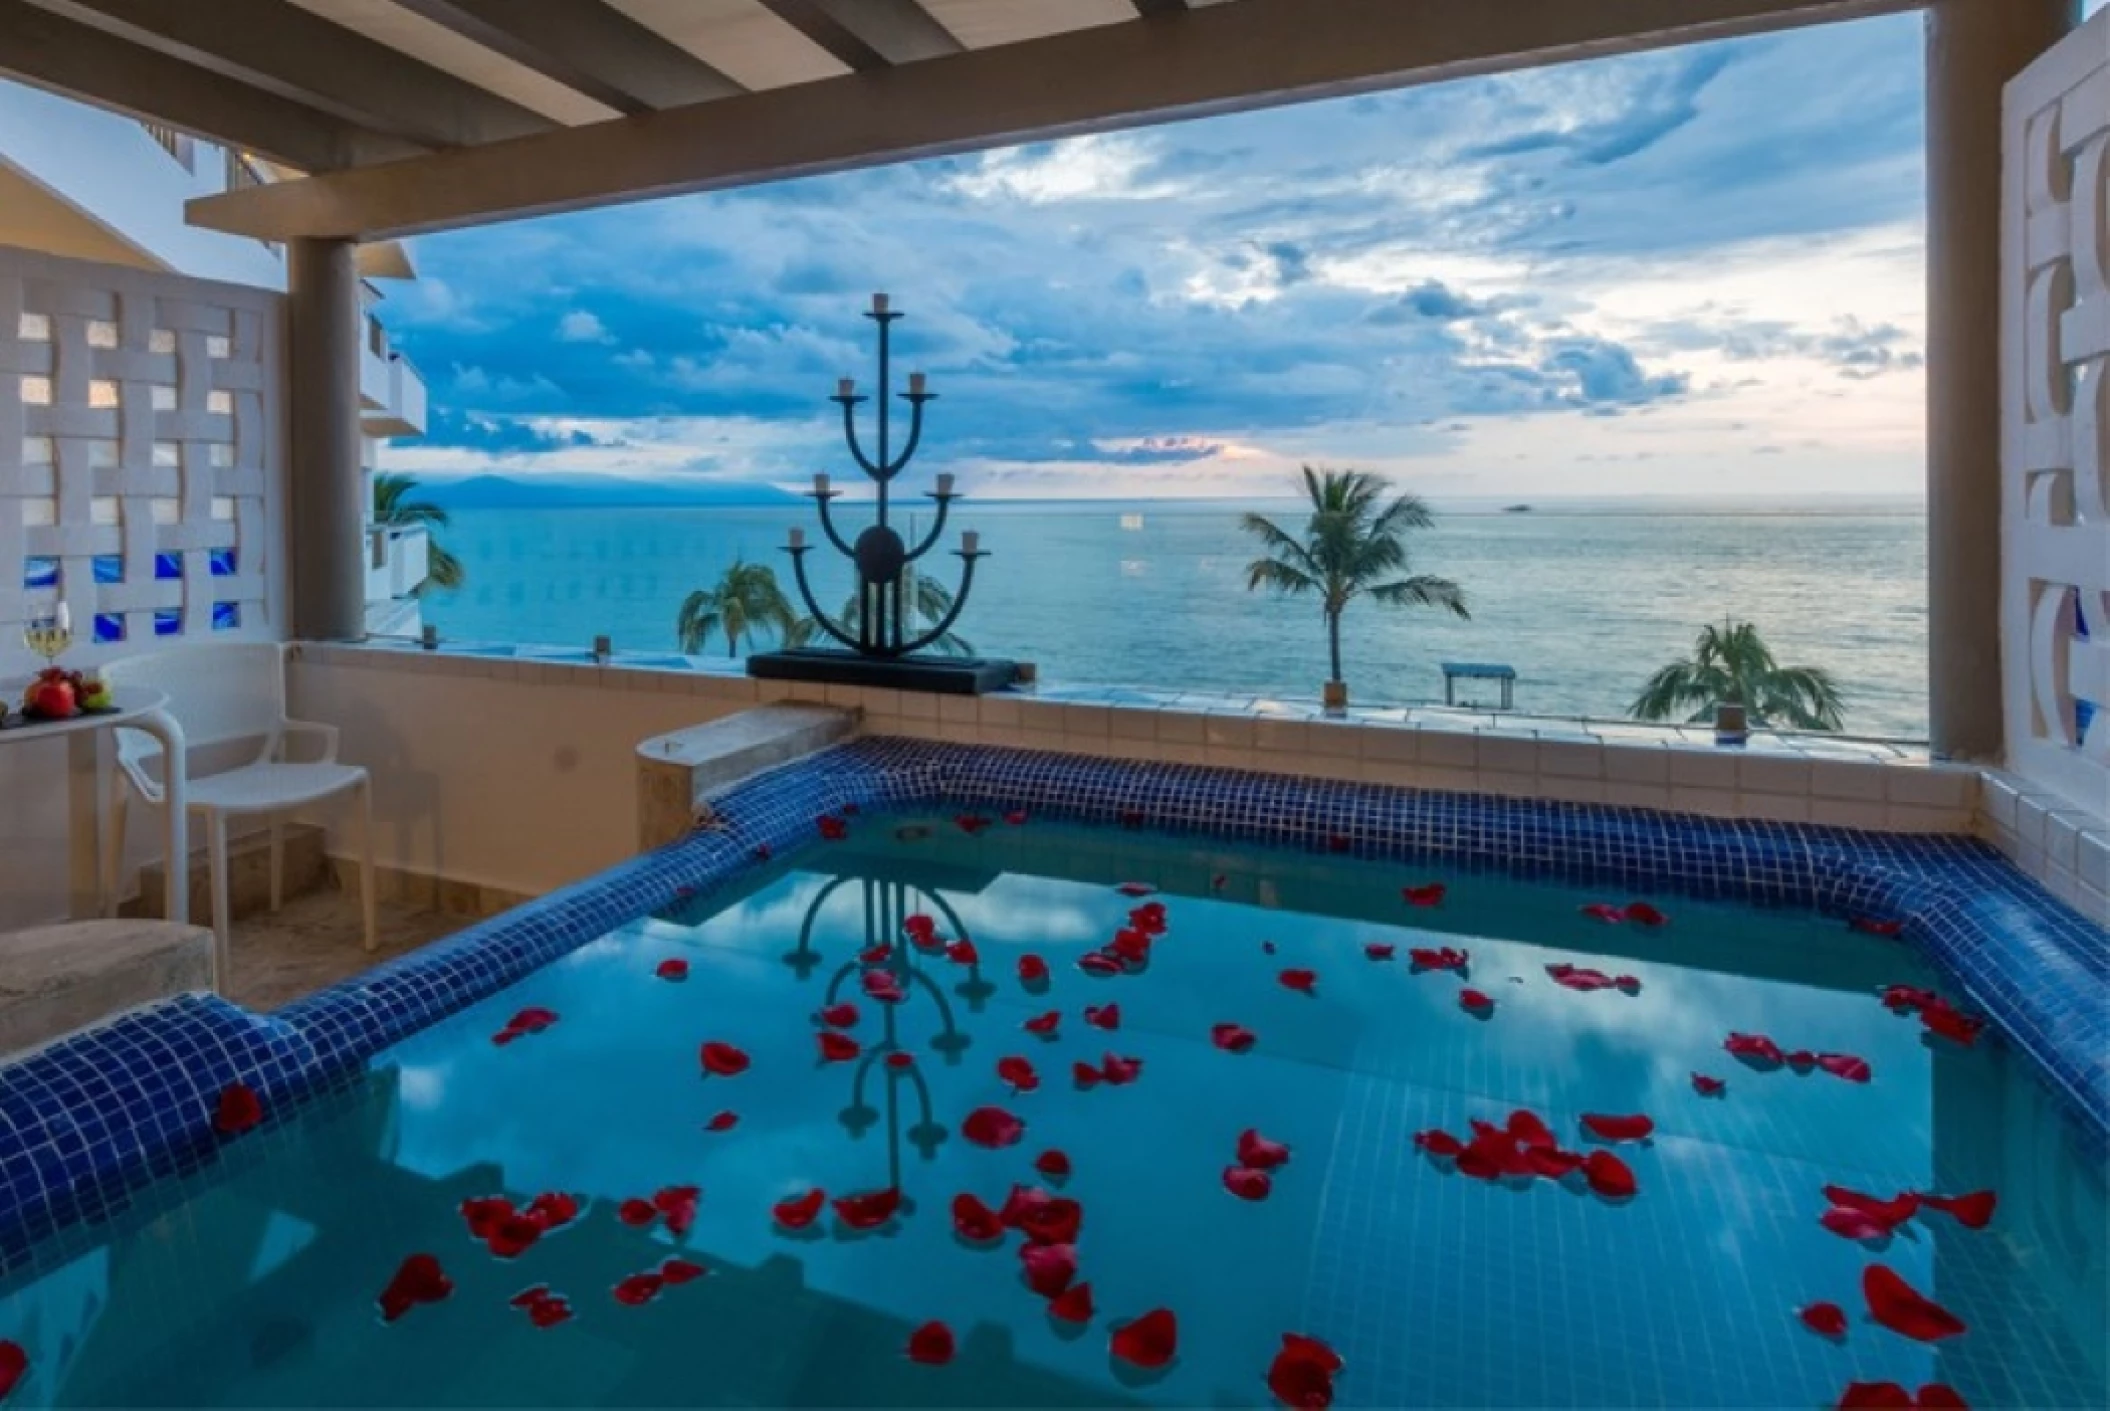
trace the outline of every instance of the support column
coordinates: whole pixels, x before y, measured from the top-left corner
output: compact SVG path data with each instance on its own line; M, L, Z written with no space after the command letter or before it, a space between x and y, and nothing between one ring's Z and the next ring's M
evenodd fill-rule
M311 640L352 640L364 635L366 491L362 472L359 376L364 324L352 242L345 240L303 238L289 244L289 557L293 634Z
M2008 80L2078 23L2079 0L1931 0L1926 16L1927 314L1927 398L1929 701L1931 746L1939 757L1996 759L2003 743L2000 655L2000 356L2002 91Z

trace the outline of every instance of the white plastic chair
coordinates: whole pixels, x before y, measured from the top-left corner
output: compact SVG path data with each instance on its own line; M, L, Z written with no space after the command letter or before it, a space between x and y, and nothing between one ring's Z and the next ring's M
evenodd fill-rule
M230 819L247 815L269 816L271 910L278 911L282 897L283 817L289 813L356 790L361 820L361 895L365 949L377 945L371 788L365 769L336 762L338 732L335 726L291 720L285 710L285 647L270 643L193 644L111 663L101 671L120 699L128 688L167 694L167 711L184 728L188 759L176 764L188 771L204 763L208 773L186 773L189 813L202 816L209 857L212 919L223 977L229 944L228 833ZM124 843L126 802L132 793L151 808L165 805L162 785L149 768L163 753L160 743L141 731L121 727L117 732L119 769L108 814L110 834L103 849L104 896L113 897ZM319 739L319 758L307 762L286 760L288 738L302 736ZM213 767L214 757L236 761L229 767ZM187 867L187 859L169 859L170 869Z

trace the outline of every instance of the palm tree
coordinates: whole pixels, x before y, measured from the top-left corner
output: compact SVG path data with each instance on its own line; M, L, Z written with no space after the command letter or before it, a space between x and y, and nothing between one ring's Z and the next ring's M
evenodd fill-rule
M904 568L904 634L911 637L943 620L952 611L955 600L953 592L940 581L918 574L910 566ZM783 639L786 647L802 647L812 644L824 634L813 617L800 617ZM932 643L930 649L942 655L964 657L974 654L971 642L948 630ZM859 605L857 594L854 589L835 622L854 637Z
M1391 578L1409 567L1405 533L1432 526L1431 512L1417 496L1403 493L1383 504L1390 483L1383 476L1355 470L1316 470L1306 465L1301 473L1312 511L1301 539L1259 514L1243 514L1240 527L1263 543L1268 555L1248 564L1248 591L1266 588L1289 596L1318 595L1327 630L1331 671L1329 699L1342 681L1340 619L1348 603L1360 595L1386 605L1437 607L1464 619L1470 616L1462 589L1449 579L1428 575Z
M422 592L427 585L449 590L461 588L467 572L461 561L442 545L430 530L449 527L449 516L445 509L429 501L414 498L419 487L415 475L377 471L373 479L374 504L373 523L378 527L425 527L428 531L428 575L417 591Z
M1694 722L1711 718L1717 702L1743 706L1756 724L1784 724L1806 730L1841 730L1843 723L1843 697L1829 673L1816 667L1780 667L1753 623L1727 621L1719 627L1710 624L1699 631L1692 656L1664 666L1651 677L1628 710L1636 719L1662 721L1682 715Z
M786 640L794 625L792 609L770 566L748 563L736 558L714 589L691 591L678 611L676 630L681 652L699 654L714 630L725 634L729 656L738 656L743 638L751 640L756 631L766 628Z

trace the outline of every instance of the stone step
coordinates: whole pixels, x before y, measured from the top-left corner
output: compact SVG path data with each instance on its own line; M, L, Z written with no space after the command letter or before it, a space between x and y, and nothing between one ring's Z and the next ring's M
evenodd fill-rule
M268 832L262 829L229 838L229 908L234 920L268 911L270 897ZM325 852L326 831L318 825L298 822L284 825L283 900L288 900L322 886L335 887L336 879ZM142 870L138 894L119 907L121 916L159 918L165 894L162 865L157 861ZM210 924L211 896L208 854L203 848L193 848L190 863L190 918Z
M213 934L203 927L155 921L119 920L68 923L0 934L0 1056L35 1047L138 1006L186 992L210 990L213 984Z
M755 707L712 722L647 739L637 749L640 845L647 850L686 835L708 818L708 799L749 777L840 742L855 733L862 715L857 709L789 702Z

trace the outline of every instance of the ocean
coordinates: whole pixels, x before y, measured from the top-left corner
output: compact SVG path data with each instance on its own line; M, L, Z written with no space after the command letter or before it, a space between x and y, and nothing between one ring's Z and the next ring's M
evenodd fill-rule
M1926 732L1925 516L1911 502L1712 506L1667 502L1573 501L1504 514L1498 505L1439 505L1436 527L1412 536L1413 570L1450 576L1466 589L1472 620L1357 601L1344 618L1344 672L1358 706L1441 701L1441 661L1501 662L1515 667L1518 710L1618 718L1651 671L1688 651L1701 623L1731 617L1755 621L1782 663L1828 668L1846 691L1846 729L1855 734L1923 739ZM1316 603L1247 593L1243 574L1256 546L1237 526L1244 509L1299 523L1295 502L967 502L948 529L977 528L986 551L959 630L979 652L1035 661L1045 684L1133 685L1315 698L1327 673L1324 629ZM469 570L464 590L428 597L425 616L448 638L583 646L604 632L625 650L671 650L678 606L691 589L712 584L736 555L772 564L794 598L784 536L794 522L819 537L804 502L783 507L460 509L443 537ZM837 612L848 593L849 573L825 548L809 556L821 604ZM924 563L954 582L960 561L934 552Z

